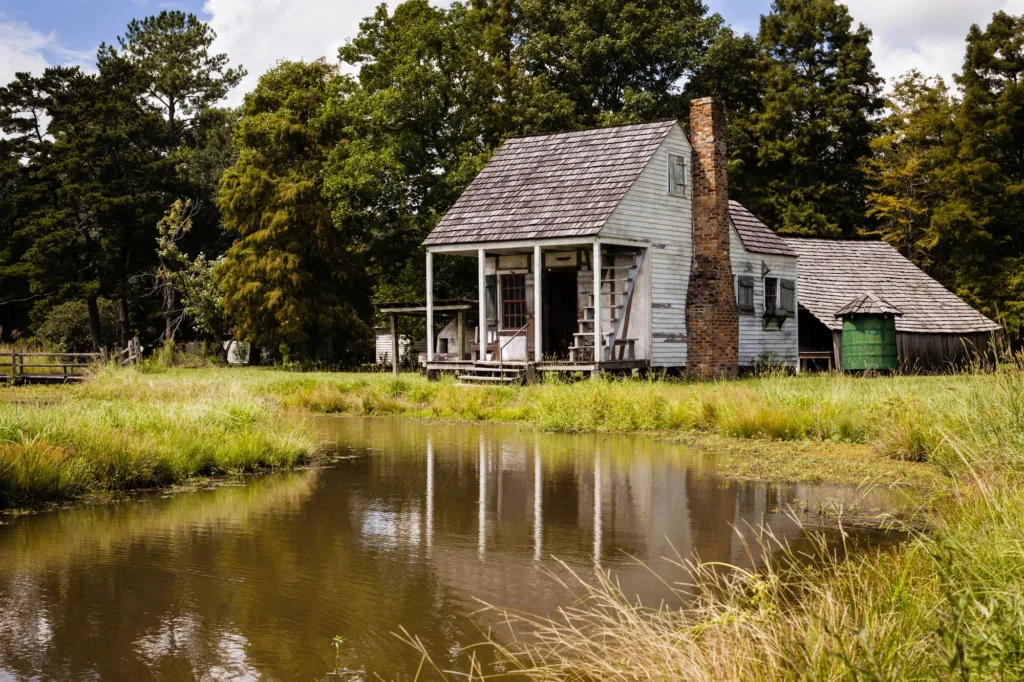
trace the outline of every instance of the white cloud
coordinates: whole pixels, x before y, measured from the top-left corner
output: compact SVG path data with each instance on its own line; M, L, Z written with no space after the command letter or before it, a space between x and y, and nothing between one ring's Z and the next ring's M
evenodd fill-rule
M372 13L380 0L207 0L203 10L210 16L209 25L218 33L214 51L227 53L233 65L241 64L248 70L248 76L228 97L228 104L238 105L244 94L254 88L258 78L279 60L311 60L322 57L336 63L338 49L347 39L356 36L360 20Z
M4 14L0 12L0 86L10 82L18 72L29 72L39 75L47 66L79 64L89 68L93 52L85 53L71 50L62 46L55 33L43 34L23 23L7 19Z
M900 75L915 67L926 75L940 75L952 87L952 75L961 71L965 49L965 38L972 23L985 27L995 11L1002 10L1015 14L1024 13L1024 0L845 0L853 18L870 28L873 33L872 54L880 74L889 80Z

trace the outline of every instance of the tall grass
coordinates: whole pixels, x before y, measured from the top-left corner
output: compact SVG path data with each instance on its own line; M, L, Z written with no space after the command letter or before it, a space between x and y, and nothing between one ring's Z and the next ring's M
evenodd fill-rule
M0 403L0 507L35 504L45 501L65 499L86 493L166 485L182 482L192 476L254 471L260 468L290 466L310 456L317 446L310 438L274 423L275 404L248 396L196 396L189 392L175 399L156 402L135 400L130 391L125 395L112 394L100 399L89 396L92 391L104 393L102 387L85 390L35 394L60 396L55 403Z

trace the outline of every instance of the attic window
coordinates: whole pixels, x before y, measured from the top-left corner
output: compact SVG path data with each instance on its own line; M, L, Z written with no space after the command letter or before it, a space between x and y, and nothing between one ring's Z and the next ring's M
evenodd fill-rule
M668 193L674 196L687 197L686 174L686 160L684 156L673 154L668 154Z

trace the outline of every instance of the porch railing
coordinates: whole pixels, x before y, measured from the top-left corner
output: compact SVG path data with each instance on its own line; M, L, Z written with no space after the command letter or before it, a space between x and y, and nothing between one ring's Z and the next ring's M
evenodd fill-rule
M507 345L521 334L529 328L529 321L524 325L518 330L502 344L500 344L498 352L499 366L499 371L502 376L504 376L504 349ZM528 355L528 348L527 353Z

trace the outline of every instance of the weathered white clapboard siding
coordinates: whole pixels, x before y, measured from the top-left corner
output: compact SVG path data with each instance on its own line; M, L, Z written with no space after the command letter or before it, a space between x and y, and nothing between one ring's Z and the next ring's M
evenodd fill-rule
M764 270L769 269L767 276L797 281L797 258L793 256L753 253L746 250L734 227L730 232L730 257L733 274L737 276L745 275L754 276L754 313L739 315L739 363L741 367L750 367L762 356L771 355L773 362L797 366L799 353L796 317L787 319L780 328L764 329L762 318L764 311ZM795 291L796 297L799 301L799 291Z
M601 230L600 237L645 241L649 246L642 277L649 277L650 295L637 298L634 303L649 306L649 314L640 317L649 321L645 342L649 342L651 365L657 367L678 367L686 364L685 321L685 305L692 255L692 202L690 196L682 197L668 194L668 153L682 155L687 161L687 188L691 186L691 146L677 124L671 130ZM632 338L642 332L638 330L629 334ZM646 357L639 353L642 345L638 344L638 357Z

